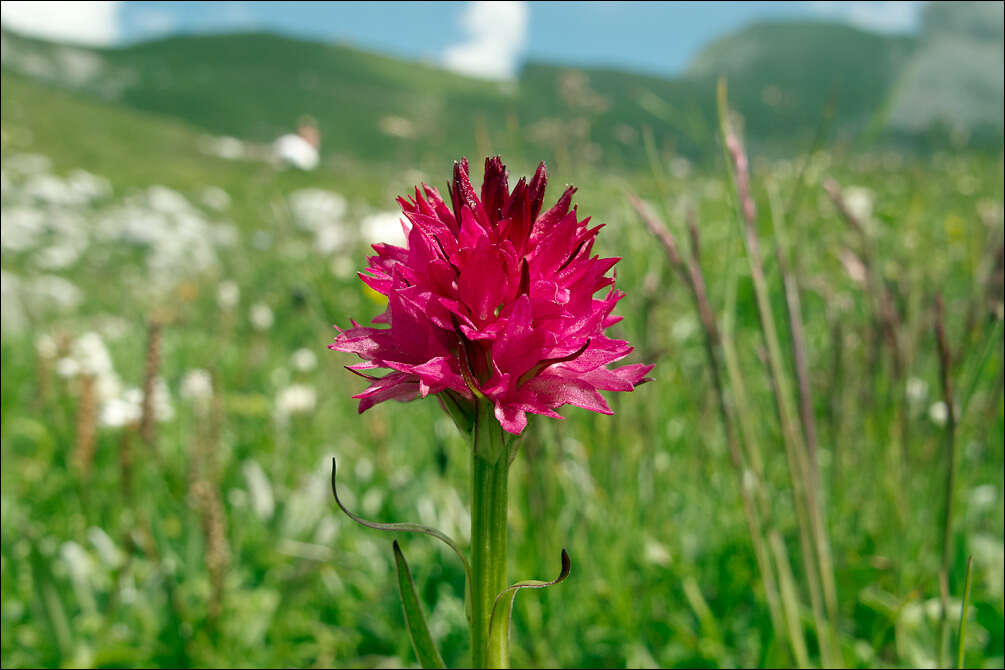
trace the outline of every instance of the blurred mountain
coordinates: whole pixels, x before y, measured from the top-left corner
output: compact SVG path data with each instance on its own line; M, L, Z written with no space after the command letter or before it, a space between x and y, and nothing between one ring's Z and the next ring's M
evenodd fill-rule
M937 3L926 9L924 28L917 37L882 36L835 23L767 23L754 25L707 45L683 76L672 79L598 68L569 68L540 63L527 63L516 82L502 84L471 79L436 68L342 46L261 33L173 37L114 49L97 49L51 43L2 32L2 72L140 110L177 118L209 133L265 142L291 130L299 115L313 115L324 135L323 154L368 162L442 160L442 156L497 151L521 155L526 148L549 159L602 163L606 167L636 167L646 160L643 135L650 131L658 148L698 159L715 155L715 82L720 74L728 77L731 106L742 113L749 142L759 151L783 154L805 150L829 107L834 113L828 127L833 138L856 142L892 141L923 148L943 137L1000 150L1003 128L1001 3Z
M724 75L728 77L730 97L745 117L748 137L777 137L818 122L828 105L832 106L836 124L844 133L864 130L881 113L899 73L910 60L917 47L916 38L881 35L834 23L788 23L758 24L714 42L699 52L686 76L701 80Z
M890 128L905 132L919 132L935 126L944 126L954 133L1001 133L1005 71L1002 54L1005 49L1005 7L1002 3L958 2L954 3L932 3L926 6L923 14L921 43L894 83L889 119Z

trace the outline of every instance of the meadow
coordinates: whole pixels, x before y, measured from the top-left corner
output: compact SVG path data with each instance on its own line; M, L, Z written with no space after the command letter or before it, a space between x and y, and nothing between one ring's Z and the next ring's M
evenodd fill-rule
M649 166L615 169L571 155L551 162L552 187L575 182L579 211L606 225L597 253L618 257L619 334L638 346L629 361L655 363L650 384L610 399L614 417L566 407L564 421L537 419L522 443L511 476L509 578L554 577L563 547L572 557L572 576L556 587L517 597L511 656L516 667L701 667L841 664L856 667L931 667L955 663L969 557L973 557L963 650L966 665L999 668L1005 661L1002 321L1003 162L1001 153L940 151L913 156L877 146L819 142L786 159L752 152L751 181L763 274L750 261L747 231L727 156L691 164L640 132L634 140ZM342 368L351 358L328 350L334 325L379 314L384 305L357 280L370 243L400 237L394 199L422 180L441 188L457 155L369 163L336 157L309 174L208 152L205 132L171 118L71 95L4 72L2 108L3 306L2 373L2 655L4 667L243 666L414 667L398 598L390 537L355 525L335 508L330 489L331 458L339 460L339 496L357 514L379 521L417 521L467 541L468 444L433 401L381 405L359 416L351 396L365 385ZM468 663L463 571L453 555L424 536L399 536L447 667ZM714 375L685 266L697 257L720 338ZM632 203L637 194L646 213L671 229L685 269L679 273ZM464 143L476 167L505 133L490 127ZM531 173L538 157L528 142L502 157L514 176ZM804 543L806 493L815 495L820 534ZM806 553L822 536L829 550L829 567ZM763 549L775 575L774 598L759 566ZM761 525L760 540L750 530L751 509ZM940 591L947 536L949 570Z

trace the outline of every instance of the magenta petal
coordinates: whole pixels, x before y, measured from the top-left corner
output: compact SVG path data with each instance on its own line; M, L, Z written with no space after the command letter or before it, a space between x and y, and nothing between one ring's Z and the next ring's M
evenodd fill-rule
M539 403L551 408L559 407L568 404L604 414L614 414L604 399L594 387L586 381L579 379L572 379L550 374L543 374L525 383L527 390L535 394Z
M375 381L368 389L352 397L360 400L358 412L362 413L374 405L392 399L404 402L418 398L418 383L412 376L402 373L393 373Z
M503 429L512 434L519 435L527 425L527 420L526 413L522 410L496 402L494 413L496 417Z

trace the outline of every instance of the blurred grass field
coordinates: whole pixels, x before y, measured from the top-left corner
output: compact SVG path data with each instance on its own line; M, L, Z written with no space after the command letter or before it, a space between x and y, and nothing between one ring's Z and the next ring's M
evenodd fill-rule
M420 179L441 187L456 156L416 152L413 162L334 159L312 174L206 154L204 131L176 119L60 91L5 70L2 103L3 213L2 468L2 654L4 666L413 666L394 580L390 537L354 525L334 508L329 486L330 459L337 456L343 500L362 516L383 521L420 521L467 541L468 446L432 401L382 405L359 417L351 396L363 383L342 369L349 357L327 351L333 325L374 316L384 309L357 281L369 235L392 235L380 218ZM949 621L958 621L968 556L975 558L964 658L969 665L1000 668L1005 661L1001 267L1003 166L1001 152L937 152L913 157L878 148L827 144L789 159L752 157L754 193L775 321L786 321L771 209L787 213L788 253L800 284L819 448L820 494L834 559L840 656L851 667L933 667L938 658L940 561L946 466L934 309L936 292L944 297L958 417ZM573 558L572 576L559 587L521 595L514 611L513 663L519 667L773 666L793 664L781 631L773 631L706 365L698 315L660 248L628 203L638 193L684 239L687 208L697 214L710 301L734 339L754 427L763 451L771 514L791 557L812 662L819 663L782 443L733 191L722 161L682 165L662 144L652 152L652 168L611 168L560 154L551 166L552 186L574 181L581 212L606 225L598 253L619 256L620 335L638 345L632 361L656 362L652 383L612 399L613 418L567 408L565 422L537 420L511 473L511 578L552 577L564 546ZM463 571L452 555L425 537L400 537L447 666L464 666L468 655ZM101 417L77 360L82 335L96 332L109 352L121 400L148 377L150 323L160 324L156 374L166 385L165 410L145 440L135 415ZM861 248L821 186L828 176L838 181L862 218L872 263L894 300L905 369L900 371L875 331L873 299L861 281ZM514 148L503 131L488 125L450 140L474 162L501 148L512 175L527 174L538 160L531 145ZM186 380L196 368L211 374L213 395L199 395Z

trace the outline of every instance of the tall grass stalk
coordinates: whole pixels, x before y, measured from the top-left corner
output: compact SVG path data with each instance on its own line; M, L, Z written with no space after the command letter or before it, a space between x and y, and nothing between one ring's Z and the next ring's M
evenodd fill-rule
M790 640L797 646L796 657L807 656L801 620L801 607L786 546L777 525L772 522L771 503L758 436L753 424L744 381L741 371L734 341L732 316L734 311L736 287L736 272L730 272L727 293L727 308L724 313L721 332L721 342L724 360L729 378L729 384L743 443L746 447L746 454L757 483L756 492L762 515L768 521L767 532L768 542L777 568L781 595Z
M789 261L790 246L785 227L784 216L775 191L769 187L768 192L774 231L776 237L775 254L782 278L787 308L786 313L788 322L799 394L801 420L807 447L807 453L814 484L819 482L819 469L817 451L817 435L813 409L812 389L809 376L807 352L798 282L792 271Z
M141 416L140 423L140 434L150 447L154 444L155 436L155 416L153 394L160 361L161 322L155 318L150 321L148 329L148 336L146 353Z
M772 624L776 634L788 633L790 645L797 664L801 667L807 667L809 663L802 635L792 635L792 630L784 624L778 587L763 537L762 524L751 490L763 490L763 485L755 475L751 477L745 465L721 375L721 338L715 315L708 300L706 283L700 264L700 240L692 209L689 213L689 228L691 240L691 253L686 262L682 258L675 237L666 225L655 218L638 198L632 197L632 204L652 232L663 244L672 268L681 280L689 289L702 326L706 356L721 422L728 446L732 466L736 475L745 517L763 584Z
M75 445L73 463L80 475L82 480L86 480L89 476L94 457L97 433L98 401L95 376L91 374L82 374L79 381L79 395L75 423Z
M782 364L781 348L774 323L756 228L756 210L751 193L746 154L728 119L725 80L720 80L718 93L721 135L728 165L732 168L730 175L736 189L741 222L744 226L746 247L767 353L767 362L775 393L776 404L786 449L807 575L824 664L830 666L841 665L836 635L837 601L829 544L806 453L806 448L796 422L789 383ZM822 584L823 598L830 622L820 610L819 584Z
M940 573L946 585L941 590L941 627L938 659L940 667L944 667L949 637L948 602L948 587L952 558L952 527L953 503L956 473L955 443L956 421L951 382L951 355L945 330L943 299L941 293L936 295L935 310L935 331L937 343L942 395L947 411L947 417L944 432L944 456L946 465L944 499L942 519L942 557Z

